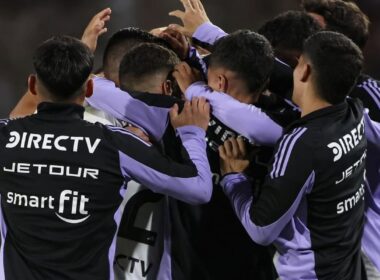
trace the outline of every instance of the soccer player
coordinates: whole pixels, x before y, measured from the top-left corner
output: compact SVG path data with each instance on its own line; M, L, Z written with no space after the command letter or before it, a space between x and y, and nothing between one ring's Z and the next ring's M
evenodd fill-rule
M180 115L174 107L171 113L172 124L176 129L191 160L180 164L172 161L163 156L153 147L136 136L120 128L92 124L82 120L84 109L81 105L85 97L91 95L93 83L89 78L93 64L93 57L89 49L79 41L70 37L61 36L53 38L43 43L37 50L34 57L34 66L36 74L29 77L29 90L39 99L38 111L35 115L15 120L1 120L0 125L1 160L0 183L2 218L2 250L0 275L4 279L113 279L113 261L116 231L120 220L120 205L127 183L132 179L145 185L155 192L163 193L193 204L206 202L210 199L212 188L211 175L206 155L204 137L209 118L209 108L204 99L186 103Z
M301 4L302 8L317 20L323 29L339 32L347 36L363 50L369 37L369 27L370 23L368 17L360 9L356 3L350 1L336 0L326 0L322 1L316 0L303 0ZM372 120L380 123L380 82L367 75L363 74L359 79L357 85L350 94L350 96L359 98L363 103L365 108L369 108L369 114Z
M274 243L278 251L274 264L281 279L364 279L361 258L361 239L364 221L364 203L365 189L364 184L366 148L367 144L364 132L364 119L362 104L355 100L346 98L361 72L363 59L360 49L345 36L334 32L319 32L308 39L294 73L294 99L301 109L302 117L287 128L284 135L276 146L276 153L272 162L271 171L265 182L259 195L253 196L249 179L241 173L246 166L239 159L244 152L241 141L229 140L219 149L223 160L222 169L225 176L220 184L232 204L235 211L253 240L262 244Z

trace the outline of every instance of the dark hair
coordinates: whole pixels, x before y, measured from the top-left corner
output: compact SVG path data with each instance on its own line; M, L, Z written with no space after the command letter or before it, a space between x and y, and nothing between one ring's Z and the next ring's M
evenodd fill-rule
M106 46L103 57L103 67L105 76L108 78L113 75L118 76L119 66L121 61L124 55L132 48L141 43L155 43L160 45L167 46L166 41L151 34L141 29L133 27L129 27L120 30L113 34L109 40Z
M88 78L93 68L93 55L89 48L79 40L75 38L67 36L55 36L41 44L37 49L33 57L33 63L38 79L42 82L49 92L54 100L61 101L68 100L81 93L79 90L84 84Z
M271 44L275 51L276 55L285 60L281 55L291 51L296 52L298 56L301 54L304 42L311 35L321 30L321 28L317 21L305 12L299 11L289 11L282 13L265 23L258 31L258 33L266 37Z
M370 23L368 18L355 3L339 0L303 0L301 5L308 13L315 13L323 17L326 23L325 29L332 31L339 32L345 35L355 42L360 48L364 48L369 36L369 25Z
M121 62L119 71L120 87L125 90L135 90L136 86L147 81L151 75L163 72L169 77L174 68L180 61L177 55L172 51L159 45L150 43L143 43L133 48L133 49L126 53Z
M261 93L269 80L269 77L273 69L274 61L274 55L271 45L265 37L249 30L240 30L220 39L215 43L213 52L210 57L210 67L222 67L227 69L236 73L245 81L250 92L255 93Z
M303 51L303 55L310 60L312 71L314 78L315 85L319 95L325 100L332 104L342 103L355 85L363 67L363 56L361 51L357 45L347 37L340 33L329 31L323 31L315 34L306 40Z

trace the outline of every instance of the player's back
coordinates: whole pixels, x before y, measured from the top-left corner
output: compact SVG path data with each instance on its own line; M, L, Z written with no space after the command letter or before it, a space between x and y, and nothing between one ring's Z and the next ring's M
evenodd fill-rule
M1 169L0 178L3 223L2 227L2 259L4 267L4 279L107 279L111 276L114 240L119 218L117 213L121 202L124 180L120 170L118 152L106 138L107 128L100 125L94 125L82 120L83 110L82 106L43 103L37 114L26 118L4 122L0 134Z

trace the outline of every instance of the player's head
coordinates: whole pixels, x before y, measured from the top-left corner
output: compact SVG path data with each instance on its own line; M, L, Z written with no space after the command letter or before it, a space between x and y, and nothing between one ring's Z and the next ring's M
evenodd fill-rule
M171 74L174 68L180 61L177 55L172 51L164 47L157 44L148 43L144 43L135 47L125 54L120 64L119 75L121 89L127 91L135 91L169 95L179 96L178 88Z
M118 85L119 83L119 66L122 59L125 54L132 48L139 44L144 43L155 43L163 45L166 45L166 42L162 39L155 36L145 31L138 28L131 27L125 28L118 31L110 38L106 46L103 56L103 66L104 74L106 78L113 81Z
M360 9L355 3L341 0L303 0L301 4L305 11L318 20L322 27L327 30L339 32L345 35L357 44L360 48L364 48L369 35L369 19Z
M76 38L65 36L55 36L41 44L34 53L33 63L36 74L29 77L29 90L34 94L38 96L43 100L57 102L70 102L76 100L83 100L85 96L90 96L92 93L92 80L88 80L93 67L93 56L89 48Z
M294 87L293 98L296 104L301 106L305 98L310 98L310 88L314 94L313 98L316 98L330 104L336 104L344 101L347 96L355 85L362 70L363 62L363 56L361 51L355 43L343 34L329 31L323 31L315 34L306 40L302 54L293 75L294 81Z
M277 57L293 67L297 64L297 60L301 53L304 41L313 34L321 30L321 28L317 21L305 12L299 11L288 11L283 13L282 13L265 23L257 32L265 37L266 37L271 44Z
M249 103L256 102L260 94L265 88L269 80L269 77L273 69L274 59L273 51L269 42L263 36L248 30L241 30L222 38L216 42L212 55L210 57L208 76L209 86L215 90L227 93L242 102Z

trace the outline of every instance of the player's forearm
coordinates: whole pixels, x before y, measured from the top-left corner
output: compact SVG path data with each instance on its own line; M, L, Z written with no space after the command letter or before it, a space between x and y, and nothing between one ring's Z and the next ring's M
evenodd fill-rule
M211 199L212 191L212 175L209 163L206 152L206 148L205 133L201 128L194 126L188 126L184 127L181 127L176 130L181 139L183 147L187 151L190 161L195 165L197 172L197 176L190 180L194 182L188 182L184 181L182 185L183 190L187 190L188 194L184 196L188 201L190 203L207 203Z
M211 22L205 22L197 28L197 29L193 35L193 38L197 39L198 41L212 45L218 40L223 37L227 35L229 35L217 26L212 24Z
M147 132L155 141L160 141L167 128L168 122L168 116L169 108L163 108L150 106L139 100L135 99L127 93L116 87L114 83L103 78L94 78L94 94L86 100L89 104L97 109L104 111L116 118L122 120L127 121Z
M277 236L274 235L270 227L261 227L256 225L251 221L250 212L251 204L252 206L253 196L251 184L247 177L240 173L233 173L235 174L230 174L224 177L220 184L231 203L235 213L238 217L243 226L247 232L250 236L252 240L259 244L263 245L267 245L273 242Z
M260 109L252 105L245 104L240 102L226 94L213 91L202 82L198 82L191 85L186 91L186 99L190 100L195 97L205 97L210 103L213 115L226 125L255 143L265 145L273 146L283 134L283 128L272 120L271 118Z

